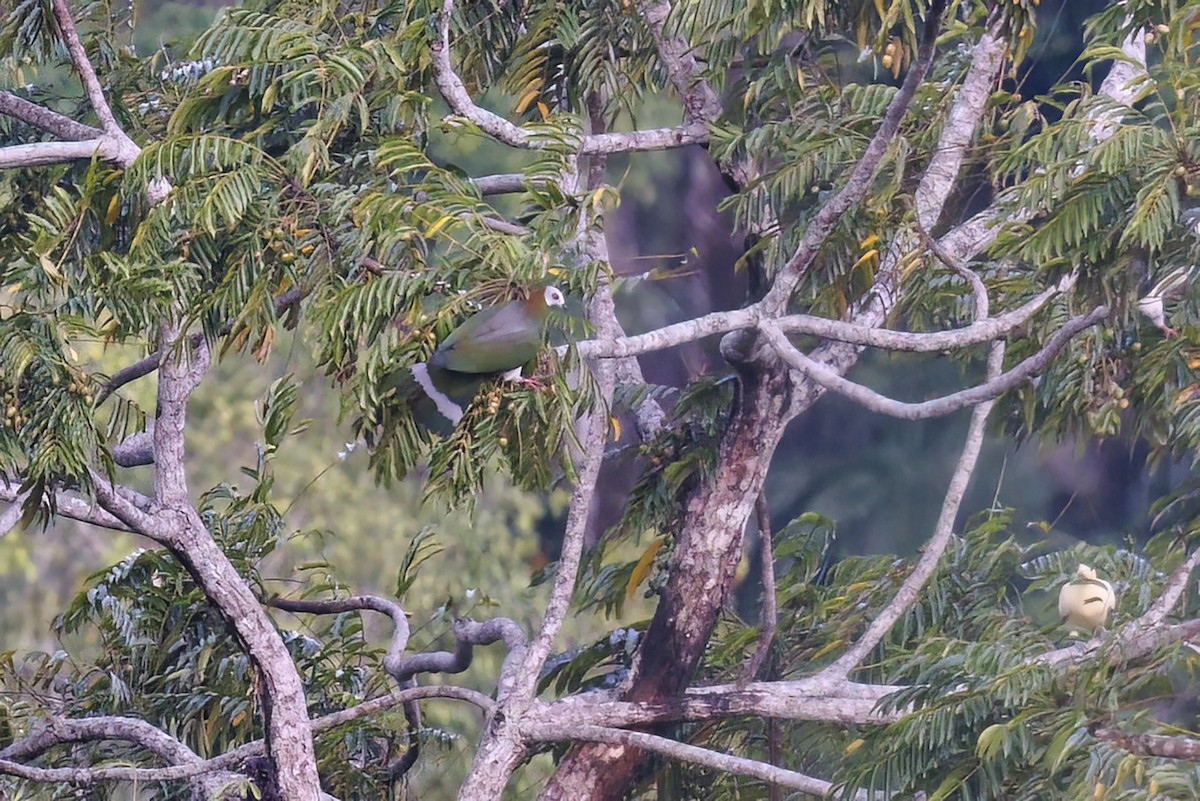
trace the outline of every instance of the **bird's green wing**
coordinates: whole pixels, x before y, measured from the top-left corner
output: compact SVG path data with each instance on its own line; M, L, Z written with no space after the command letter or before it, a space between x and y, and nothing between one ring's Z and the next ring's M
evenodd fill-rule
M542 340L541 324L528 313L520 300L483 310L468 319L448 336L438 347L429 362L430 366L464 373L501 373L523 365L535 356Z

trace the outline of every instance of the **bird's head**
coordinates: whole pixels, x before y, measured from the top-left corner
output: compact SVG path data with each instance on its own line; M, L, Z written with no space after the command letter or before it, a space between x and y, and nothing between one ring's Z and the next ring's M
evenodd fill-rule
M1089 581L1093 581L1097 580L1097 572L1091 567L1081 563L1077 568L1076 575L1080 578Z
M550 307L561 307L565 305L565 298L561 290L551 284L544 288L543 297L545 304Z

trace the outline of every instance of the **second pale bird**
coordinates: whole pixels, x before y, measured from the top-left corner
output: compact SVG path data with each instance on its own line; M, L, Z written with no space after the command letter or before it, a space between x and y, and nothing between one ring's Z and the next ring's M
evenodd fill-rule
M1072 626L1095 630L1104 626L1109 612L1115 607L1115 593L1112 586L1108 581L1098 578L1096 571L1088 565L1079 564L1076 573L1076 580L1066 584L1060 590L1058 606L1060 616Z

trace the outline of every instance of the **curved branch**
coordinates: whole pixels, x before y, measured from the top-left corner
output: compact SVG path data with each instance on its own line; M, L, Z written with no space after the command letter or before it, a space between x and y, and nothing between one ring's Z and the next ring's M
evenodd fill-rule
M292 613L303 613L320 615L341 614L350 611L371 610L389 616L393 623L393 635L383 662L384 669L400 683L409 676L399 677L398 672L404 650L407 648L410 632L407 615L399 603L382 597L370 595L361 595L346 598L325 600L312 600L290 599L276 597L269 600L267 605Z
M997 398L1047 367L1071 337L1106 317L1109 309L1101 305L1088 314L1071 319L1052 335L1043 348L1004 373L980 385L924 402L911 403L894 400L841 377L835 370L811 358L794 347L771 321L765 320L759 324L765 338L788 365L812 381L873 411L902 419L913 420L940 416Z
M41 730L0 750L0 760L18 761L33 759L59 744L98 741L125 741L134 743L174 765L198 766L204 763L202 758L180 741L158 728L140 719L118 716L77 719L50 717ZM192 779L201 798L211 797L230 781L245 778L225 771L209 771Z
M1073 286L1074 278L1069 276L1053 287L1046 289L1016 309L956 329L932 332L902 332L804 314L777 317L772 324L785 333L808 335L845 343L906 352L935 352L966 347L994 340L1007 335L1030 320L1052 298ZM765 316L759 305L736 310L712 313L637 335L580 341L575 347L584 358L623 358L670 348L709 336L757 326Z
M56 717L49 718L40 730L0 750L0 759L25 760L41 755L53 747L63 743L105 740L131 742L142 746L153 753L177 764L200 761L200 757L183 743L160 729L140 719L120 716L75 719Z

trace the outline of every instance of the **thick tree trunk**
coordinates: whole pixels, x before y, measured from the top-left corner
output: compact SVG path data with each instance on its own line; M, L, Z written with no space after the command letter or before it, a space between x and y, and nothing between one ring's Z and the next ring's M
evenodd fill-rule
M628 700L647 701L675 696L686 687L702 657L719 613L727 600L741 552L744 532L787 421L793 416L791 379L774 359L763 359L761 363L748 365L742 374L738 403L721 443L716 469L691 496L670 563L670 576L640 650L623 697ZM638 779L646 759L642 750L621 746L594 744L577 746L563 760L541 797L549 801L597 801L623 798Z

